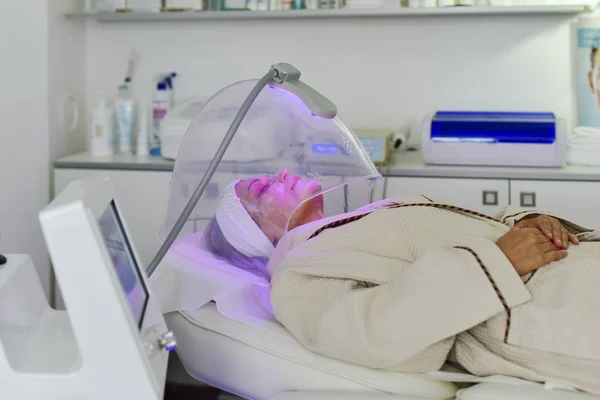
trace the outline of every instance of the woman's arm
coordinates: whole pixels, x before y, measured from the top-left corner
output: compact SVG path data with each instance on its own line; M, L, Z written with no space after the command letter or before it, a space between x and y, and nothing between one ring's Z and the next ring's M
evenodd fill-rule
M593 230L581 226L569 220L553 214L536 210L524 209L511 206L508 206L495 216L499 220L511 228L538 228L548 237L554 240L560 237L560 243L555 243L559 248L561 244L569 243L578 244L580 240L577 236L583 233L592 232Z
M536 228L542 232L548 239L552 240L555 245L560 248L567 249L570 243L577 245L579 244L579 240L576 235L570 233L564 225L557 219L548 215L542 215L530 214L521 219L520 221L514 224L514 228Z
M515 223L525 218L536 216L544 213L537 210L525 209L509 205L505 207L493 217L499 220L503 223L512 228Z

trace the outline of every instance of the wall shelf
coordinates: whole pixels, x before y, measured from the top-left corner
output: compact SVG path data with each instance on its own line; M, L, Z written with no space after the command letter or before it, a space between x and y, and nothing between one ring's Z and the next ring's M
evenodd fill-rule
M435 16L517 15L541 15L564 14L577 14L591 12L592 8L587 5L581 4L577 5L551 6L540 6L470 7L466 6L458 7L426 8L389 8L367 9L307 10L273 11L217 11L195 12L162 12L158 13L146 12L128 12L124 13L98 12L84 12L67 14L67 18L82 19L90 19L105 23L116 22L171 21L212 20L252 19L300 19L337 18L365 18Z

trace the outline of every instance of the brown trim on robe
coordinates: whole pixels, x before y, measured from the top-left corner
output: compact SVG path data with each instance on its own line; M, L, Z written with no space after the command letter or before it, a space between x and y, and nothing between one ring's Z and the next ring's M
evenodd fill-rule
M516 217L522 214L529 213L531 213L541 215L541 213L537 211L533 210L525 210L527 211L522 211L505 217L504 219L503 217L503 221L506 221L507 219Z
M489 271L475 251L467 247L459 246L454 247L456 248L465 250L471 253L475 258L479 264L488 279L501 302L506 312L507 316L505 330L504 343L507 344L510 330L511 320L511 311L504 297Z
M536 271L531 272L529 276L529 278L528 276L524 282L524 284L527 284L534 276L536 274L538 270L534 270Z

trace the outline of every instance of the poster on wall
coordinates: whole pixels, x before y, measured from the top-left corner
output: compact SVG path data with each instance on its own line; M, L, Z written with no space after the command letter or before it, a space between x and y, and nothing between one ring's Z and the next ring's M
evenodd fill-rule
M576 64L577 88L577 102L578 120L577 125L568 137L566 154L568 163L583 165L600 165L600 18L581 18L578 23L577 32Z
M577 94L578 126L587 127L591 127L600 129L600 24L600 18L581 18L579 22L577 34Z

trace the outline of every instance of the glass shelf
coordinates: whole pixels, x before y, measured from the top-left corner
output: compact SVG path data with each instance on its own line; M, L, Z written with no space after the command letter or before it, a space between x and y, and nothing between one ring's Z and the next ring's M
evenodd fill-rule
M435 16L466 16L489 15L520 15L525 14L534 15L571 14L589 13L593 10L589 5L580 4L576 5L550 6L513 6L493 7L489 6L471 7L467 6L426 8L385 8L363 9L334 9L274 11L239 11L167 12L86 12L67 14L67 18L84 19L91 19L100 22L168 21L173 21L247 19L293 19L342 18L365 18Z

